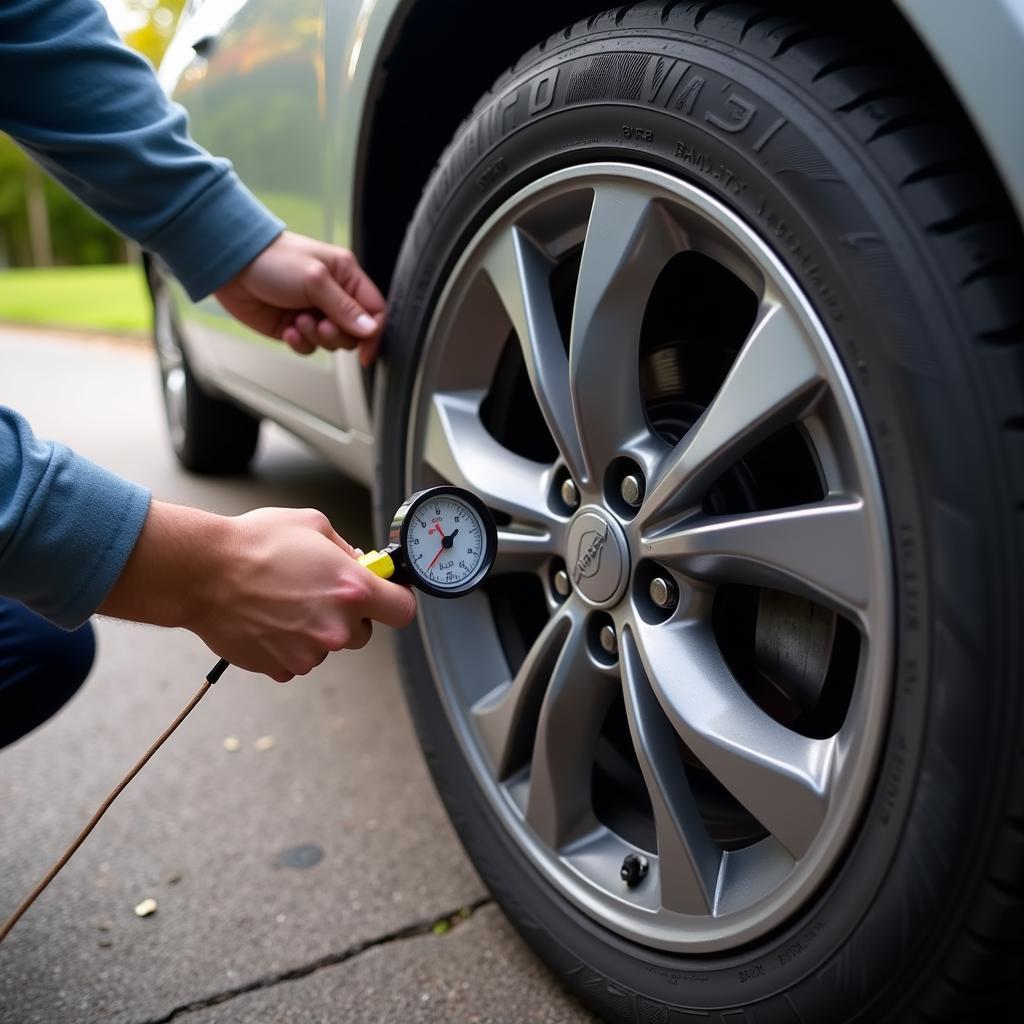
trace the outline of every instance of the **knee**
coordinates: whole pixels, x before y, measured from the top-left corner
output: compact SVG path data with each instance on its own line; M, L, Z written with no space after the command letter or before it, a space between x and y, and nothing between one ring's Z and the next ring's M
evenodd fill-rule
M77 689L87 677L94 663L96 648L95 634L91 622L87 622L72 632L62 632L60 639L50 644L50 653L46 661L54 677L64 678L71 689Z
M36 683L55 693L61 693L69 696L76 691L88 675L94 662L96 646L95 635L91 623L87 622L74 631L66 631L23 609L18 609L16 613L8 615L10 633L6 645L14 676L33 677Z

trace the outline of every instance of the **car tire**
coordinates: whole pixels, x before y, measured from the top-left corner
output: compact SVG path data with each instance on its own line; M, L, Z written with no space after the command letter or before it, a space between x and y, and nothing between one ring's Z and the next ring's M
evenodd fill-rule
M711 942L713 919L643 942L641 915L616 919L614 878L603 884L610 898L589 900L572 842L549 851L520 820L514 778L490 778L469 709L473 681L454 680L444 666L463 664L430 601L421 601L420 623L396 638L409 707L436 786L477 870L520 934L566 985L609 1021L803 1022L988 1020L1020 1000L1024 907L1024 694L1021 689L1022 517L1024 510L1024 312L1018 278L1021 248L1015 220L976 138L916 59L896 68L828 23L772 13L770 4L708 2L630 5L568 28L527 53L481 100L441 158L407 233L393 280L384 368L378 379L378 523L382 530L410 489L443 479L472 487L486 477L505 537L516 538L514 505L486 465L511 435L492 436L495 407L520 409L521 434L541 423L514 386L480 400L480 380L520 345L486 357L484 340L457 347L464 316L482 340L496 317L494 297L466 270L477 242L514 216L521 273L533 254L576 230L569 211L562 226L539 223L546 206L513 205L534 185L596 168L667 195L673 185L762 241L813 310L833 352L852 417L863 425L863 451L877 471L883 558L892 600L889 668L870 683L885 692L874 747L865 746L861 795L850 805L845 835L812 885L741 932ZM479 674L487 665L478 625L500 614L492 592L475 605L448 602ZM654 613L632 578L622 599L634 609L615 620L624 664ZM628 531L633 511L621 505L607 475L593 484L612 532ZM614 417L616 390L627 386L614 359L605 374L586 378ZM559 489L566 465L548 455L552 522L573 522ZM538 574L549 581L556 566L583 581L575 548ZM428 462L430 431L448 431L449 457ZM525 657L495 625L512 679ZM575 729L569 717L555 739L570 745ZM476 449L460 448L459 429L474 431ZM449 419L435 417L442 378ZM546 373L540 357L519 383ZM620 615L585 605L582 616ZM560 597L545 585L549 613ZM508 464L527 471L522 450ZM619 903L634 899L624 882Z
M154 321L154 340L160 376L161 392L170 441L177 460L189 472L199 475L234 475L246 472L257 447L261 421L231 402L211 395L198 381L188 361L166 284L156 271L150 270L150 284Z

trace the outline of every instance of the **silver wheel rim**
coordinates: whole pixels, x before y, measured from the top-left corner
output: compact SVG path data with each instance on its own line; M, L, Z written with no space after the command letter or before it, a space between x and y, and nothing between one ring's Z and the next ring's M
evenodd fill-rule
M162 283L157 283L153 290L155 343L161 375L165 413L172 444L178 450L184 445L187 396L185 372L182 353L176 335L175 327L166 288Z
M864 806L883 739L891 681L893 590L882 490L865 428L836 350L807 299L775 255L746 224L705 192L663 173L630 165L590 164L556 172L524 188L492 215L468 244L445 285L432 319L414 390L405 481L410 489L445 480L472 489L503 516L495 574L536 573L543 581L548 620L520 665L510 665L485 594L477 593L455 604L422 600L418 623L430 667L463 752L502 823L543 876L586 914L626 938L670 951L711 952L746 943L776 926L805 904L844 855ZM720 594L737 584L810 599L853 627L857 640L848 705L835 733L812 738L782 724L747 695L719 647L711 619ZM722 265L757 296L756 315L736 359L702 415L673 446L654 434L639 398L640 329L651 290L667 263L680 252L698 252ZM727 467L786 424L798 424L821 474L822 496L812 503L735 515L707 515L700 504ZM655 849L644 849L598 816L591 799L594 745L610 704L620 693L653 818ZM516 333L535 398L559 455L548 465L514 454L485 429L480 410L510 326ZM681 742L739 806L764 827L765 837L733 849L712 840L679 753ZM567 353L552 307L548 277L552 264L572 249L581 250ZM646 493L636 510L615 504L609 467L625 457L643 473ZM567 599L551 583L561 560L571 575L596 547L626 582L580 571ZM644 597L653 567L675 585L679 602L666 613ZM642 856L648 872L632 887L619 873L629 854ZM579 508L571 511L557 497L567 474L578 488ZM617 654L595 648L596 626L615 629ZM514 761L526 727L533 746L524 765Z

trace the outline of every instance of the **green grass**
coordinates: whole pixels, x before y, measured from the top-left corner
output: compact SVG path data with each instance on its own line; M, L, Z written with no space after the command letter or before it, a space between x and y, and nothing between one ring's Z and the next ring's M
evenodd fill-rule
M141 268L133 264L109 266L0 270L0 321L84 329L96 331L144 333L149 330L151 317L149 300Z

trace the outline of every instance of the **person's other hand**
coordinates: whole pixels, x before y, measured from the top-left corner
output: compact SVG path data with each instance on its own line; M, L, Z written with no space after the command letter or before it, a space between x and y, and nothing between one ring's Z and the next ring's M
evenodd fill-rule
M408 625L415 613L416 601L411 589L380 579L358 563L356 550L338 535L322 513L311 509L264 508L233 518L154 501L139 539L116 585L98 610L105 615L168 626L182 626L197 634L213 652L239 667L268 675L281 683L309 672L333 651L360 648L370 640L373 620L398 628Z
M350 251L286 231L214 294L223 307L240 322L261 333L283 341L300 354L311 354L317 347L355 349L358 345L361 366L369 366L376 356L385 314L385 299Z

